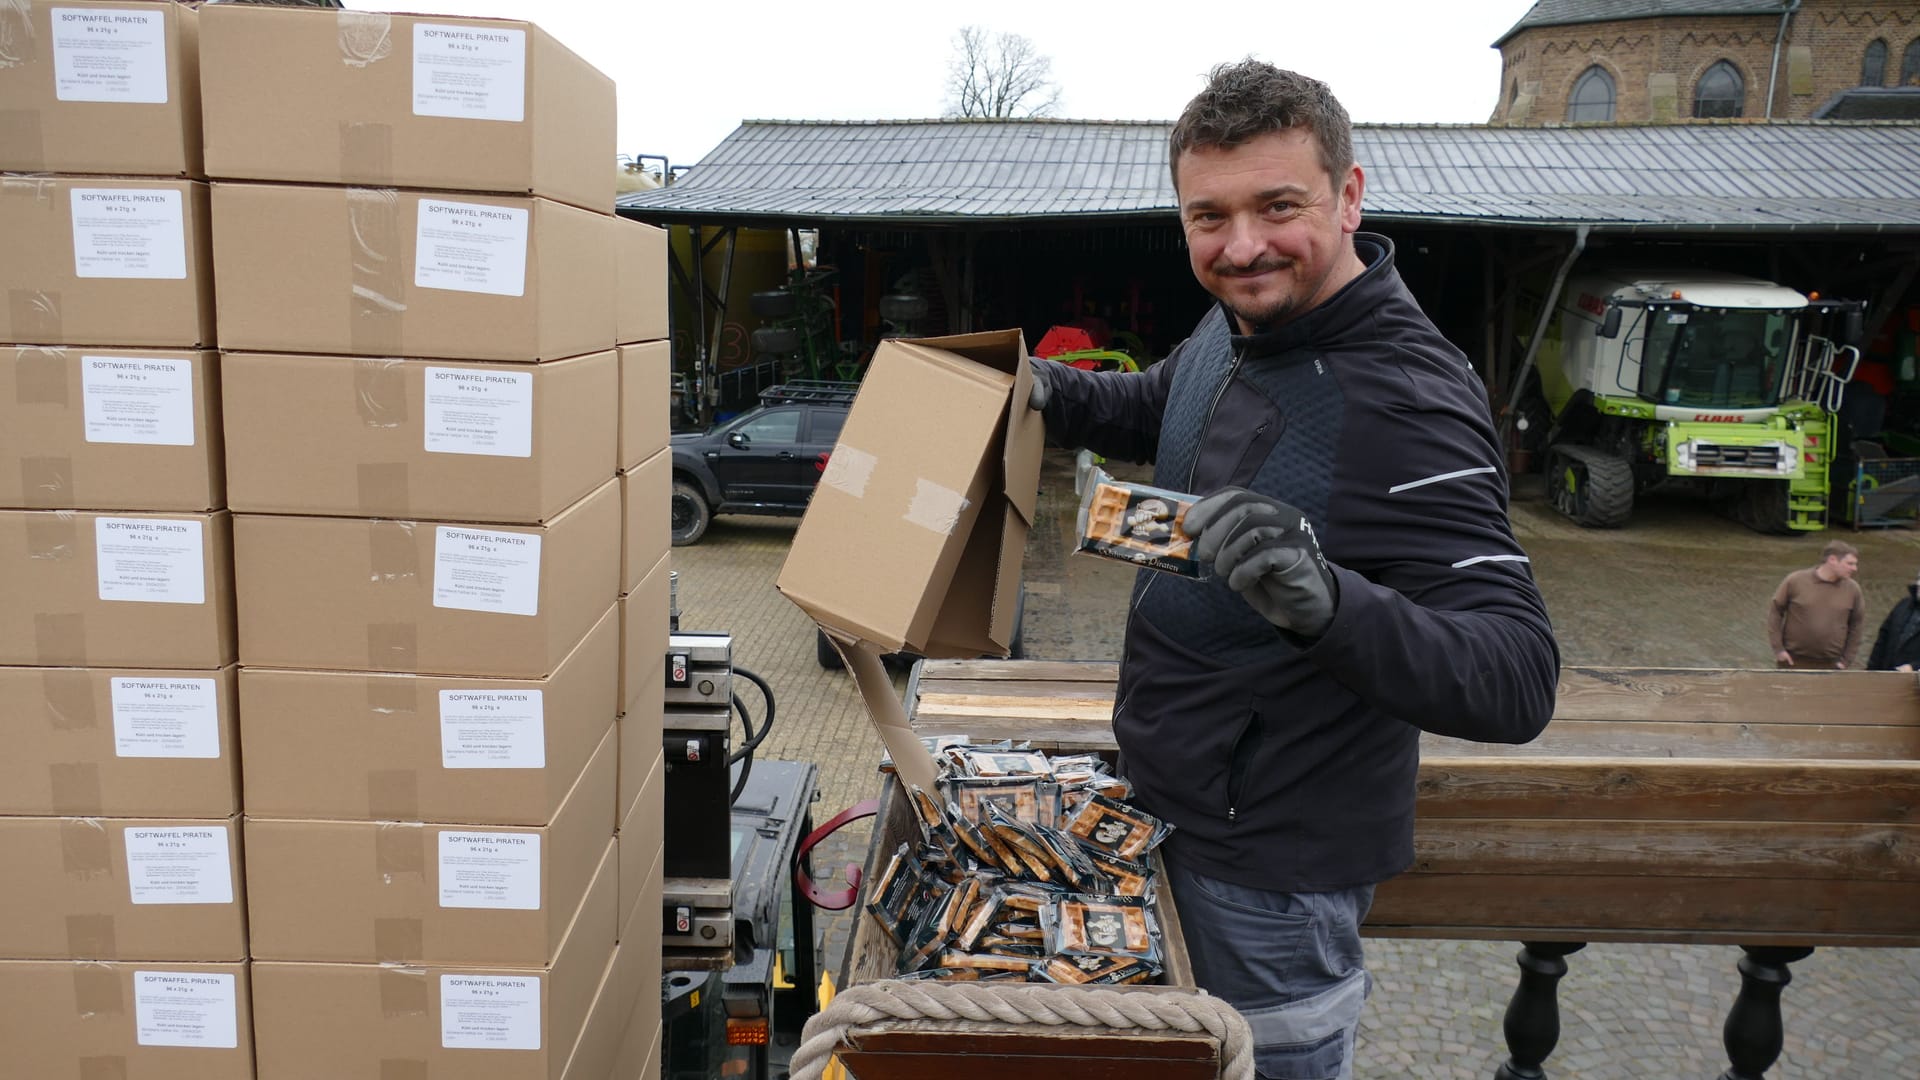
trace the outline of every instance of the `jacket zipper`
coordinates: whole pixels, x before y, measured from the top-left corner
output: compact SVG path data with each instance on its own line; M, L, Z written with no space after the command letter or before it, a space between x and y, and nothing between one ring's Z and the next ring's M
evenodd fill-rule
M1218 405L1242 361L1244 351L1242 347L1232 346L1232 357L1227 373L1216 389L1198 437L1193 461L1190 465L1187 489L1191 490L1200 454L1200 446L1204 444L1204 437L1217 410ZM1130 605L1128 616L1129 625L1135 616L1140 605L1158 579L1158 575L1153 575ZM1132 691L1118 703L1113 714L1116 720L1122 715L1132 696ZM1229 806L1229 823L1233 818L1233 809Z
M1244 347L1234 346L1232 350L1232 359L1227 372L1217 388L1199 434L1193 460L1190 465L1189 476L1186 487L1191 492L1205 437L1217 410L1218 405L1242 361L1244 354Z

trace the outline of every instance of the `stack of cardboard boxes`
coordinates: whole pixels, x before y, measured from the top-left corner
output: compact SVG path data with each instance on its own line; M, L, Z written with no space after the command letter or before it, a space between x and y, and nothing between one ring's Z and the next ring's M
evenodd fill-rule
M169 4L72 3L27 6L4 19L8 57L0 77L0 291L0 538L0 1074L30 1076L84 1074L245 1079L252 1071L245 909L241 887L230 522L225 507L206 189L201 166L193 10Z
M621 598L623 653L620 690L623 714L619 725L621 821L617 836L622 912L621 949L634 951L641 993L619 1051L612 1080L657 1077L661 1035L659 987L663 922L665 756L662 749L665 693L664 664L668 649L671 465L668 391L671 367L665 274L668 256L666 231L616 217L614 221L618 290L616 321L621 388L619 454L624 523Z
M657 1028L658 994L642 989L648 949L618 947L657 854L615 845L659 756L658 719L622 715L623 638L661 637L648 668L657 683L667 610L620 604L623 558L657 564L668 545L638 551L624 539L619 295L664 287L664 244L649 281L616 281L622 223L613 218L613 84L529 23L234 6L201 11L205 144L211 199L239 628L239 687L256 1054L261 1078L423 1075L591 1080L609 1077L629 1021ZM665 376L631 394L665 414ZM620 737L637 723L654 733L645 751ZM656 522L668 500L662 495L639 518Z

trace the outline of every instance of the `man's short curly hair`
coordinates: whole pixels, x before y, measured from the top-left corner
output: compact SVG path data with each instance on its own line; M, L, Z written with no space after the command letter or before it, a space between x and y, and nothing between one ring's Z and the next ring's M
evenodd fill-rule
M1179 159L1184 152L1198 148L1232 148L1267 134L1304 126L1315 136L1323 166L1337 184L1353 164L1351 120L1325 83L1257 60L1249 59L1213 67L1204 90L1189 102L1169 137L1169 164L1177 187Z

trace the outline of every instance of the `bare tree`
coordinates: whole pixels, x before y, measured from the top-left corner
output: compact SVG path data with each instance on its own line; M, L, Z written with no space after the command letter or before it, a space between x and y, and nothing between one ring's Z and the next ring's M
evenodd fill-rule
M947 116L959 117L1000 118L1051 116L1061 103L1060 89L1051 79L1051 59L1039 53L1030 39L1016 33L991 33L980 26L963 27L954 37L955 53L949 68Z

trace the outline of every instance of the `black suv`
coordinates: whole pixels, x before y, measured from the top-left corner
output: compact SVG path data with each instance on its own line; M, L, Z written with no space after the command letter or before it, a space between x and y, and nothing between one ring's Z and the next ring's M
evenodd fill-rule
M857 383L797 380L761 391L760 405L704 433L673 435L671 442L673 460L672 541L675 546L691 545L702 538L715 514L731 513L798 516L805 510L837 439L857 390Z

